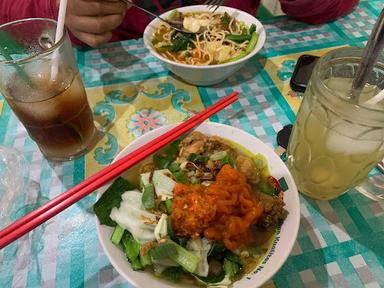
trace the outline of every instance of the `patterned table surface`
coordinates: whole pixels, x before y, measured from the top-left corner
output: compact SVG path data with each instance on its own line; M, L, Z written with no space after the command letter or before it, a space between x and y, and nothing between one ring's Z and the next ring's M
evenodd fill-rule
M289 90L289 82L295 62L300 54L307 53L321 55L330 48L346 45L363 46L384 4L383 0L364 1L349 15L327 25L311 26L282 17L273 18L264 23L267 31L267 41L260 54L233 76L224 82L213 87L194 87L178 80L144 48L142 40L111 43L100 49L88 50L76 50L78 63L96 119L106 130L105 136L91 152L78 160L62 163L46 161L6 103L0 97L0 144L18 149L24 156L24 192L17 198L10 218L15 219L71 187L110 162L122 148L135 138L156 127L182 120L235 90L241 93L240 101L215 116L210 120L236 126L258 137L271 147L276 147L276 133L286 124L293 123L302 95ZM264 286L274 287L384 287L384 205L369 200L352 190L335 200L320 202L301 196L301 224L296 243L290 256L278 273ZM96 196L91 195L71 207L11 245L0 251L0 287L133 287L119 276L103 253L98 241L95 229L95 220L91 208Z

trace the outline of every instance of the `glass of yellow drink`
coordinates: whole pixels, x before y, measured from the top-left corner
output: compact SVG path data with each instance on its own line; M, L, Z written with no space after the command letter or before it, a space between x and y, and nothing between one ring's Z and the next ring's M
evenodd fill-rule
M84 154L92 148L96 141L97 130L94 124L92 112L87 100L87 96L80 76L69 39L66 33L56 44L55 40L56 22L52 20L35 18L37 19L25 19L5 24L0 27L0 92L38 146L44 155L51 160L69 160Z
M368 174L384 156L384 100L373 105L366 102L384 88L384 56L379 57L359 98L358 103L353 103L350 98L351 84L362 54L362 48L343 47L332 51L321 57L315 67L301 104L288 146L287 155L287 164L294 178L300 192L312 198L323 200L334 199L345 192L367 180ZM364 194L375 200L382 200L380 196L364 189Z

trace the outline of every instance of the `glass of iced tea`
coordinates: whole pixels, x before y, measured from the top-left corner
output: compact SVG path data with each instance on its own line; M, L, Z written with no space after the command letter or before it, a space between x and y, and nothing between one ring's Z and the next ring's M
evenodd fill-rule
M287 155L287 164L294 178L300 192L315 199L326 200L335 198L356 186L366 188L357 190L374 200L383 200L382 192L384 188L367 190L368 185L360 185L367 182L367 175L384 156L384 100L371 105L369 100L384 88L384 55L380 56L368 78L367 82L359 97L358 104L350 100L350 92L353 78L361 58L363 48L344 47L331 51L320 58L315 67L301 104L288 146Z
M79 73L69 37L66 33L56 44L55 40L56 21L49 19L32 18L11 22L0 26L0 92L38 146L44 155L51 160L70 160L86 153L95 143L97 131L93 121L92 111L88 103L86 93Z

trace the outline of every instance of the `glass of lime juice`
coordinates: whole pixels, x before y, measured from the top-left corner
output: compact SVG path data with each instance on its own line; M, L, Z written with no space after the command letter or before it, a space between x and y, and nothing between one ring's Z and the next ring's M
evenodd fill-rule
M292 133L288 146L287 155L287 164L294 178L300 192L312 198L323 200L333 199L366 181L369 173L384 156L384 101L372 104L368 101L384 88L384 55L380 55L357 102L351 101L350 94L353 78L361 58L363 48L342 47L329 52L319 59L315 67L304 96ZM380 189L366 189L356 189L374 200L383 200Z

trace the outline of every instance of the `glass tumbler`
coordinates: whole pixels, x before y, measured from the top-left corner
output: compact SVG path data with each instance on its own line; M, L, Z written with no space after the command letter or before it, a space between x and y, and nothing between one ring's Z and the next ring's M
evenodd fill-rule
M95 143L97 130L94 124L92 112L87 100L87 96L79 72L70 41L66 33L56 44L55 41L56 21L50 19L30 18L7 23L0 26L0 91L13 111L29 133L30 137L35 141L45 157L51 160L70 160L83 154L90 150Z
M287 165L293 176L300 192L312 198L326 200L335 198L354 187L359 187L358 191L375 200L384 200L383 189L370 189L368 185L359 185L366 182L368 174L384 156L384 101L380 101L376 104L370 104L366 102L384 88L384 56L380 55L357 102L351 101L350 92L354 75L361 58L363 48L344 47L329 52L319 59L315 67L307 88L292 131L287 151Z

